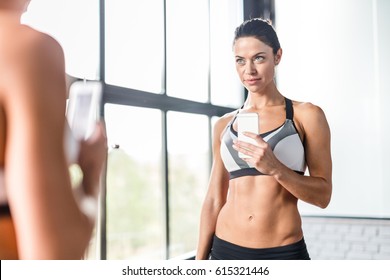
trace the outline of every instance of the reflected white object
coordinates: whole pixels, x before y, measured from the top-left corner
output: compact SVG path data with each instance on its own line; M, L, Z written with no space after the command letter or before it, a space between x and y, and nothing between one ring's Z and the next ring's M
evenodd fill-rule
M65 137L64 141L65 149L65 153L68 165L72 164L77 163L78 156L79 152L79 141L76 139L71 130L68 123L67 122L65 129L64 137Z
M67 119L73 135L78 140L84 140L90 137L94 130L98 119L99 119L99 111L102 95L102 84L97 81L77 81L71 85L69 95L69 101L67 111Z

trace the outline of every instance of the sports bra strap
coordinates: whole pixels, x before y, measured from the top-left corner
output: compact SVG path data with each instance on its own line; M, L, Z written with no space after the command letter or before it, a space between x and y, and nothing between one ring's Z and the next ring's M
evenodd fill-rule
M290 99L286 98L285 97L286 111L286 118L293 121L293 108L292 101Z
M286 119L293 121L293 108L292 101L289 99L285 97L286 116ZM240 109L239 109L230 123L230 124L234 123L235 120L241 109L242 110L244 106L243 104Z
M236 119L238 114L240 113L240 109L241 111L244 107L244 103L237 111L234 116L234 118L230 121L228 125L232 125Z

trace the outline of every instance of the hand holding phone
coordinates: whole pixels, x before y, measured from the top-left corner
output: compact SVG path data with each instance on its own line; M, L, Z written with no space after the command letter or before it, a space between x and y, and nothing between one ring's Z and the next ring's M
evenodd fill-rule
M100 106L102 95L102 84L97 81L77 81L71 85L69 93L69 101L66 115L72 132L77 140L84 140L90 137L94 130L97 122L100 116Z
M256 113L240 113L237 115L238 135L238 140L250 143L256 145L256 141L253 139L244 135L243 132L251 132L257 134L259 133L259 121L258 114ZM250 158L250 157L240 152L239 153L239 157L242 158Z

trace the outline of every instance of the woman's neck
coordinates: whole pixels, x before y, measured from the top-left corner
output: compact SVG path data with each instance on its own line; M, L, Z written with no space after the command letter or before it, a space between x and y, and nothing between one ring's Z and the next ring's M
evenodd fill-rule
M272 106L276 106L284 104L284 96L277 90L276 86L271 89L264 92L259 93L253 92L248 92L248 96L244 104L244 108L263 109L261 108Z
M7 9L0 9L0 22L3 23L8 23L19 24L21 23L21 19L22 13Z

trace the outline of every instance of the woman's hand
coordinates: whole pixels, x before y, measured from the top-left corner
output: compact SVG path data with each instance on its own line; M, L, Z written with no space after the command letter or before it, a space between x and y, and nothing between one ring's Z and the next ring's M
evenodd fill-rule
M100 176L107 154L107 139L103 122L99 122L96 126L95 130L91 136L87 140L80 142L80 151L78 161L78 163L83 173L83 181L82 185L86 194L94 196L98 195L98 189Z
M273 174L281 164L279 160L277 159L268 143L263 140L262 137L254 133L248 132L243 132L244 135L253 139L256 141L257 145L254 145L243 141L235 140L234 143L233 148L239 152L249 156L249 158L243 158L249 165L255 168L260 172L267 175L273 175Z

